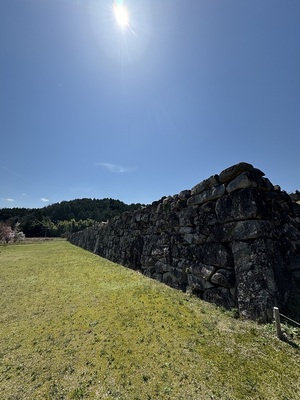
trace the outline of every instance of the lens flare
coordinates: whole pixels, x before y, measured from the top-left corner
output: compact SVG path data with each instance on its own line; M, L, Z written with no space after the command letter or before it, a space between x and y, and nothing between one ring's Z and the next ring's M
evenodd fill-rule
M129 13L127 9L124 4L123 5L121 1L117 1L119 2L115 2L113 6L114 15L117 22L120 27L123 28L129 27Z

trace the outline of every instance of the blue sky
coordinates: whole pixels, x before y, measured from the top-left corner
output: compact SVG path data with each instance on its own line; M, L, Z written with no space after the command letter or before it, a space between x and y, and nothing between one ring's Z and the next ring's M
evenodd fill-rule
M150 203L166 195L173 195L240 161L245 161L264 171L273 184L278 184L289 193L300 188L300 0L135 0L119 1L129 12L129 26L119 27L113 13L113 1L99 0L0 0L0 96L1 168L0 207L40 207L60 201L86 197L93 198L111 197L129 203L135 202Z

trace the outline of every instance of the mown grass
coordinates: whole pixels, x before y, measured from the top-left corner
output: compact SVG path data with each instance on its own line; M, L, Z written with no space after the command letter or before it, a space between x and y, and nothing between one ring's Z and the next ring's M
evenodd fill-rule
M105 260L63 241L50 241L42 243L0 246L0 398L5 400L36 399L126 399L134 400L167 399L268 399L295 400L300 398L300 350L276 339L272 328L234 319L230 314L200 300L160 284L137 273Z

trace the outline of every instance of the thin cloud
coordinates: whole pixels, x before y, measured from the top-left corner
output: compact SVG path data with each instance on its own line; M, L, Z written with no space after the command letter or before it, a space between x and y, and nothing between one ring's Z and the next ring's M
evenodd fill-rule
M44 197L40 199L42 202L49 202L50 200L46 198L44 198Z
M132 172L135 168L126 167L110 163L96 163L95 165L103 167L109 171L109 172L114 173L121 173Z
M14 202L15 200L11 198L5 198L4 200L8 202Z

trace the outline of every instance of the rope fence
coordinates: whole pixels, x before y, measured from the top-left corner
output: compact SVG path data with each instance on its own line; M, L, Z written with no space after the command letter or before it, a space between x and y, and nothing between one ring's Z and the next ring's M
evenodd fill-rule
M296 321L295 321L292 319L280 313L279 314L280 316L290 321L296 325L300 327L300 323L299 323Z
M280 316L290 321L294 324L300 327L300 323L280 313L278 307L274 307L273 310L273 314L275 322L276 334L279 339L282 339L283 337L280 320Z

